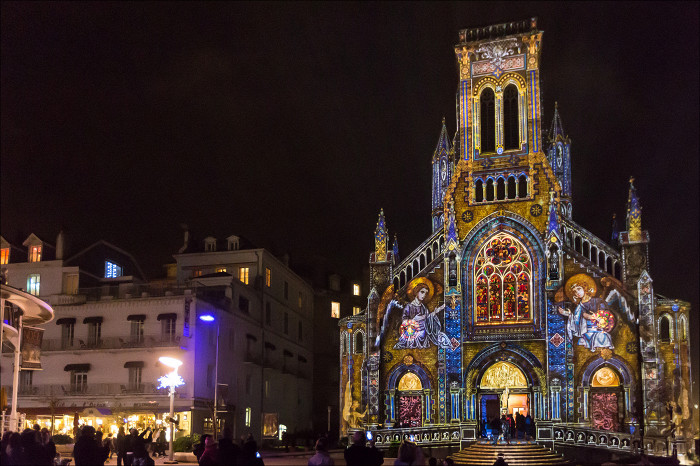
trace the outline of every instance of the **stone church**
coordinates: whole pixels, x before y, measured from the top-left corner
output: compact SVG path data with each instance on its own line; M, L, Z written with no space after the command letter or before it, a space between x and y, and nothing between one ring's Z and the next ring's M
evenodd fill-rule
M657 294L648 267L649 232L643 230L641 205L631 178L625 228L608 241L599 238L572 220L572 146L555 107L553 122L542 122L540 63L543 35L534 19L462 30L455 51L458 66L457 131L451 138L444 121L432 159L432 233L412 252L400 257L396 241L392 242L383 210L374 231L375 249L370 256L370 292L364 312L340 320L340 380L341 432L371 431L378 447L387 447L393 442L411 438L420 445L465 446L485 436L492 419L517 412L532 419L533 433L538 442L664 455L673 450L685 455L694 435L690 411L689 303Z

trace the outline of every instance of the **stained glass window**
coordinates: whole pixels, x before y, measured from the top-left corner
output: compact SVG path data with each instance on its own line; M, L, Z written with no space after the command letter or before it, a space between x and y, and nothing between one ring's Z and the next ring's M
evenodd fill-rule
M505 233L499 233L488 242L477 255L474 270L474 302L476 324L521 322L532 320L531 298L532 284L532 265L530 255L522 244L516 239Z
M422 386L421 382L418 376L411 372L407 372L399 381L398 386L398 390L402 391L409 390L421 390Z

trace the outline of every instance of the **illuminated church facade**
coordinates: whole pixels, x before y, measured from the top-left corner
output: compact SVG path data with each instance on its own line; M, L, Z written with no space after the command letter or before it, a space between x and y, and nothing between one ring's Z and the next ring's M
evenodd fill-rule
M667 454L668 438L683 455L693 438L690 404L689 303L656 295L648 265L649 232L642 230L641 205L631 179L625 228L611 246L572 220L571 141L564 133L558 110L547 130L541 117L540 58L543 34L533 20L462 30L455 51L459 69L457 132L450 138L444 122L432 160L432 234L405 257L400 257L395 238L392 244L383 210L375 229L375 249L370 256L370 292L365 312L340 320L340 379L341 433L370 429L380 447L409 437L421 444L459 446L479 439L484 422L506 413L531 415L538 441L556 444Z

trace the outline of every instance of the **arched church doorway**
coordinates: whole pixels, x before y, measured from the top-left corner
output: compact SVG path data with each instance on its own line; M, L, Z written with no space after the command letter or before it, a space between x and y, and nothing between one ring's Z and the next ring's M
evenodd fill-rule
M423 400L422 385L420 378L414 372L406 372L401 378L398 383L397 390L397 427L422 427Z
M592 376L590 384L589 407L592 427L596 429L617 431L620 425L621 413L624 413L624 395L619 376L615 370L608 366L603 366L596 371Z
M505 361L499 361L488 367L484 372L478 384L477 398L478 402L478 413L482 431L488 429L491 422L505 414L515 415L517 413L527 416L530 410L531 390L528 380L520 367L513 363Z

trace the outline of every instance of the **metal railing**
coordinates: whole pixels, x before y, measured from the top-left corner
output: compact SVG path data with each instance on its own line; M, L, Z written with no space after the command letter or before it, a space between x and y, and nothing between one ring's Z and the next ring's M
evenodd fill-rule
M161 395L167 395L167 390L157 390L155 383L143 383L138 385L113 383L89 383L82 385L75 385L67 384L63 385L55 384L48 384L25 386L20 387L18 393L21 396L53 397L78 396L107 396L130 395L145 394L152 395L156 394ZM11 386L6 388L11 394Z
M48 352L55 351L70 351L116 349L164 347L176 346L180 347L188 340L180 338L180 335L165 336L161 334L147 335L137 337L130 335L115 337L105 337L93 342L86 340L75 338L71 341L60 339L44 339L42 343L42 351Z

